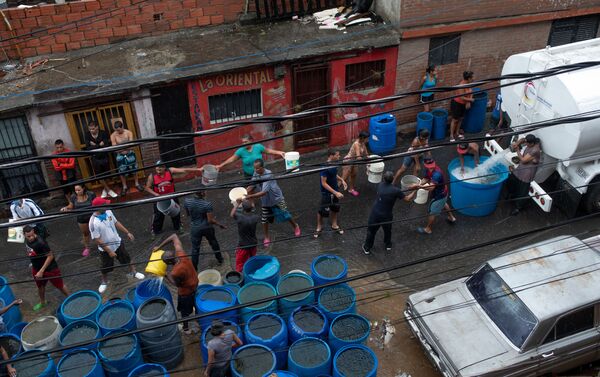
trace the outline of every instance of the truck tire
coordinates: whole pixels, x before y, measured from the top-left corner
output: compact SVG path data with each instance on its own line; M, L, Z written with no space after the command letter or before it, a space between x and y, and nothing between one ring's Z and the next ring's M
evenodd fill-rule
M594 213L600 211L600 179L594 179L590 184L588 191L584 196L583 203L584 209L586 213Z

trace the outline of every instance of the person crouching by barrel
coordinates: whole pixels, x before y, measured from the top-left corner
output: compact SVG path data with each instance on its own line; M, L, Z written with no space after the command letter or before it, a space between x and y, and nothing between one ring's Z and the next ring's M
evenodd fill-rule
M512 173L509 177L507 184L508 189L509 199L513 199L515 203L515 207L511 213L512 216L517 215L525 206L529 198L528 192L530 184L534 179L537 171L541 156L541 150L538 138L531 134L527 134L525 138L521 138L517 142L512 144L512 149L516 151L519 162L518 166L514 169L512 165L509 168ZM526 144L525 148L521 150L522 144Z
M177 287L178 298L177 299L177 310L180 312L181 318L185 318L194 313L194 307L195 293L199 281L194 266L184 250L181 242L176 234L172 234L158 245L154 250L158 250L172 242L175 251L169 250L165 250L161 257L163 262L172 268L170 272L166 275L167 280L172 284ZM187 320L183 325L183 332L188 335L194 332L195 334L199 330L192 322L191 330Z
M173 174L185 174L191 172L195 172L202 173L203 168L167 168L165 163L158 159L155 165L155 172L149 175L146 182L145 191L150 194L157 197L163 195L171 194L175 192L174 178ZM157 201L153 207L153 217L151 233L153 239L161 232L164 224L165 214L159 208ZM175 214L170 216L172 221L173 227L178 233L182 234L180 210L173 210ZM172 200L178 205L178 198Z
M461 143L457 145L457 150L458 156L460 163L461 169L461 173L464 174L464 156L468 154L473 156L474 164L476 168L479 164L479 145L473 142L471 143Z
M348 153L344 158L344 162L349 163L354 162L352 161L363 159L368 157L368 151L366 145L370 135L367 131L361 131L351 147ZM359 192L355 188L355 183L358 170L358 165L348 165L343 168L342 179L348 183L348 192L355 197L359 195Z
M401 177L404 172L414 165L413 174L418 177L423 162L424 154L430 157L431 153L426 151L426 153L419 153L405 156L403 159L402 165L396 172L393 180L393 184L396 184ZM407 150L408 152L428 147L428 142L430 135L429 131L426 129L421 129L417 137L412 140L411 145Z
M431 199L428 208L428 217L426 226L417 228L418 233L429 235L432 234L432 226L437 215L441 214L442 210L445 210L447 214L447 221L450 223L455 223L456 219L451 212L452 210L450 206L447 202L449 195L448 182L441 169L432 158L424 159L424 165L426 169L425 176L421 181L420 188L429 191Z
M317 226L314 234L314 238L318 238L322 231L323 217L331 217L331 229L342 236L344 232L338 224L338 216L340 209L339 200L344 197L340 190L340 186L346 189L347 185L343 178L338 175L338 167L334 165L320 172L320 184L321 198L320 207L317 216ZM332 164L339 160L340 154L337 150L329 149L327 163Z
M223 322L219 320L216 320L211 323L210 332L213 337L207 344L208 356L207 365L203 375L206 377L227 377L231 375L230 364L231 366L232 352L232 348L242 346L243 343L233 330L229 329L225 330Z

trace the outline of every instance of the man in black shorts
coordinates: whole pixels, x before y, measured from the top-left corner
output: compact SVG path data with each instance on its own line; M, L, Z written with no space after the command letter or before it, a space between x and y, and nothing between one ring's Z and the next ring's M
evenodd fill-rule
M109 136L107 132L99 129L98 123L95 121L90 121L88 124L88 131L85 136L86 150L94 150L110 146L111 145ZM102 176L110 171L109 161L109 157L108 153L102 153L100 154L93 154L90 158L94 176ZM114 198L118 196L109 186L105 179L99 179L99 181L103 186L101 197L105 198L109 195Z
M338 174L338 170L337 166L332 166L327 169L320 172L320 184L321 198L320 207L317 216L317 226L313 237L318 238L322 230L322 226L323 218L331 216L331 229L339 234L343 234L343 231L338 224L338 216L340 209L339 200L343 198L343 194L339 190L340 183L345 190L347 186L346 182ZM338 150L329 149L327 163L330 164L339 160L340 154Z

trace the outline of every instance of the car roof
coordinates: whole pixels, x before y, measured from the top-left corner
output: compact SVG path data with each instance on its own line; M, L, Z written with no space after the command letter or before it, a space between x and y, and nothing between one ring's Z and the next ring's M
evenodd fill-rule
M563 236L541 242L503 255L487 262L501 277L538 319L542 320L553 317L588 304L600 301L600 272L600 237L597 236L583 241L571 236Z

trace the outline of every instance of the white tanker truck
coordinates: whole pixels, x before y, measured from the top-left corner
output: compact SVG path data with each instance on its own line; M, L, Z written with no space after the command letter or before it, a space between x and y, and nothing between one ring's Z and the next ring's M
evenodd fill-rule
M553 203L570 215L574 215L580 204L586 212L600 211L600 118L589 121L576 123L568 123L540 129L530 132L540 139L542 152L541 164L528 192L530 196L546 213L551 210ZM600 65L571 72L501 88L503 110L511 117L511 129L518 131L520 126L593 111L600 111ZM507 59L502 71L502 75L515 73L536 72L563 65L589 61L600 61L600 38L513 55ZM503 149L495 140L485 141L485 148L492 154L502 153ZM516 153L508 153L504 155L510 164ZM550 192L557 191L550 195L537 183L554 182L543 186ZM509 83L514 80L503 80L502 84Z

